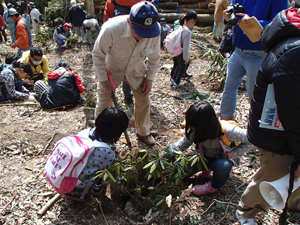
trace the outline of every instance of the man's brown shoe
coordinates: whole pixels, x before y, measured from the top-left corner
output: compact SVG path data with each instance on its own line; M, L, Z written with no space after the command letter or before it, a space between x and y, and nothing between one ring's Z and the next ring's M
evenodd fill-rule
M148 146L152 146L155 145L155 141L153 137L149 134L150 135L144 136L138 135L141 139L141 140L147 144Z

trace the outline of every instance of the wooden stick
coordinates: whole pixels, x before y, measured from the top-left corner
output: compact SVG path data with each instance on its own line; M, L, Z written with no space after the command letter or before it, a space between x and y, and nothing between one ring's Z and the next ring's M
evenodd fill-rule
M108 223L104 214L103 211L101 204L100 200L99 202L97 198L93 197L93 198L98 204L100 208L102 214L107 225L109 225L109 223Z
M0 215L3 213L4 209L10 205L14 199L16 195L14 195L10 202L5 205L1 210Z
M62 195L57 193L53 198L49 200L47 204L40 210L39 210L37 214L40 216L42 216L55 202L60 199L61 196Z
M10 103L0 104L0 106L17 106L32 105L40 105L38 103L30 102L25 102L23 103Z
M51 143L53 139L57 133L54 133L47 145L46 145L44 149L40 150L36 155L36 156L40 154L42 152L44 155L45 150L48 148Z

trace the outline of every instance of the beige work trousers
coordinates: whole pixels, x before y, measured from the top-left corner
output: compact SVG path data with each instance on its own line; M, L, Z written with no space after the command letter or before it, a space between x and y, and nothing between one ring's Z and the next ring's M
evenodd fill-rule
M259 188L259 184L263 181L274 181L280 178L289 173L289 167L292 163L295 157L288 155L279 155L262 149L258 149L260 153L260 168L254 176L252 180L246 189L241 198L238 209L239 209L241 215L246 218L254 218L257 213L261 211L267 211L271 206L265 201L260 193ZM288 204L288 208L296 211L300 211L300 187L291 194Z
M143 81L140 86L135 90L128 84L130 87L132 91L135 100L134 105L134 111L135 125L137 133L141 136L146 136L150 134L150 101L149 94L147 95L142 94ZM106 93L103 87L100 82L98 82L97 89L97 94L98 94L96 107L95 112L95 118L107 107L112 105L112 100ZM112 79L116 87L118 87L123 80L115 79L117 78L112 77ZM124 81L128 81L125 78Z
M41 30L40 26L41 28L40 24L33 21L32 24L33 29L33 33L36 33L34 34L39 33L40 33L40 28Z

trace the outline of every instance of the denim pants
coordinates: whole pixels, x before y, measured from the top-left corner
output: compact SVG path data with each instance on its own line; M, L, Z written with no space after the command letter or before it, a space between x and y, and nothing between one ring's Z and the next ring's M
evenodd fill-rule
M230 159L224 157L214 158L205 157L208 161L206 164L209 170L210 168L213 172L213 176L211 182L212 187L218 189L220 188L228 181L232 167L233 164L232 163ZM196 173L199 172L196 167L195 165L193 168L193 173L192 171L191 176Z
M0 96L0 101L13 100L20 100L16 98L11 96L6 90L4 93L4 95ZM23 81L20 79L18 79L15 83L15 90L19 92L22 92Z
M247 93L250 99L251 99L256 79L257 74L260 68L262 62L266 54L262 51L242 50L237 47L229 59L227 67L227 75L222 97L221 105L220 110L220 115L227 116L225 117L230 117L234 116L235 108L236 107L237 93L239 87L243 80L244 75L247 75L247 81L246 85Z
M10 32L11 38L11 43L13 44L14 43L16 39L15 33L15 29L14 22L13 24L9 24L8 27Z

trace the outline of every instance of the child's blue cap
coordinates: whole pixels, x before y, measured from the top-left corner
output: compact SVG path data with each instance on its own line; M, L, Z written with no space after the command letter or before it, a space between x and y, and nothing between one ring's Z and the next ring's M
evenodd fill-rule
M153 6L150 2L144 1L143 1L132 6L129 17L132 26L134 30L137 35L143 38L150 38L157 37L160 33L160 28L157 22L158 14L158 13L155 6Z

